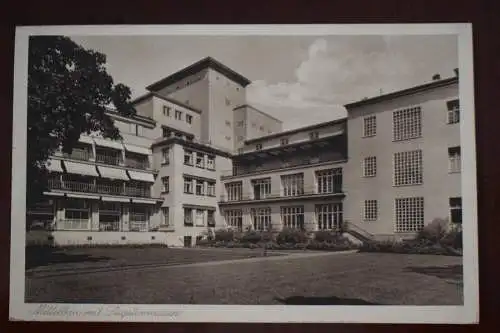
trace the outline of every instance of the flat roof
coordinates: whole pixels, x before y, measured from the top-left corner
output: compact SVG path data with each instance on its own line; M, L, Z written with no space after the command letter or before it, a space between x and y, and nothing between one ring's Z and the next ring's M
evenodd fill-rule
M233 111L236 110L243 108L249 108L258 112L272 119L281 123L283 123L283 121L270 115L267 113L252 106L248 104L245 104L238 106L233 109Z
M107 107L106 112L110 116L114 117L118 117L130 120L147 122L154 125L156 122L155 120L149 117L144 116L135 114L136 115L126 116L121 114L116 110Z
M249 144L264 141L269 139L276 138L281 136L285 136L297 133L304 131L308 131L317 129L340 123L346 122L347 116L343 118L338 119L331 121L325 122L311 125L290 130L285 131L264 136L248 140L245 140L245 144Z
M171 137L167 138L164 138L152 144L152 148L168 144L179 144L193 149L198 150L215 155L222 156L228 158L233 157L233 154L207 145L196 142L187 141L183 139L176 137Z
M140 103L140 102L152 97L156 97L158 98L172 103L190 110L197 113L202 113L202 111L198 109L179 101L170 97L163 96L157 93L153 92L149 92L147 93L142 95L134 99L131 103L134 104Z
M445 79L433 81L428 83L397 91L391 93L385 94L371 98L368 98L358 101L343 105L346 109L354 108L370 104L373 104L393 99L400 97L414 94L441 87L453 84L458 83L459 79L458 77L454 77Z
M199 72L204 69L211 68L219 72L234 81L245 87L252 82L242 75L238 73L211 57L206 57L197 62L186 67L146 87L146 89L152 91L161 89L167 86L177 82L184 78Z

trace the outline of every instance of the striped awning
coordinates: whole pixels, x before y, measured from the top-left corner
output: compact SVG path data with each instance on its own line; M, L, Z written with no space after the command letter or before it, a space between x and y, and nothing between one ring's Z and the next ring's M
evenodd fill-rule
M73 174L92 176L98 177L99 175L97 172L95 165L89 164L72 162L68 161L64 161L64 164L67 172Z
M129 144L124 144L125 149L128 151L139 154L146 155L151 155L152 153L151 149L150 149L146 147L137 146Z
M57 160L49 159L46 164L47 170L51 172L58 172L62 173L64 172L62 168L61 161L62 160Z
M103 196L101 197L102 201L111 202L130 202L130 199L126 198L111 197Z
M97 166L98 169L101 176L101 177L106 178L114 179L127 180L128 182L129 178L124 169L107 167L103 166Z
M154 182L154 178L153 174L149 173L135 171L129 170L127 172L132 180L155 183Z

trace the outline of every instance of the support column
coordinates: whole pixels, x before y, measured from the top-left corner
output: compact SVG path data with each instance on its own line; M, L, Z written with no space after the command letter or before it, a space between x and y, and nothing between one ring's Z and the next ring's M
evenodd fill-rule
M92 148L92 155L90 159L90 160L95 162L96 158L96 146L95 141L92 141L91 150Z
M242 225L243 231L246 231L247 228L250 227L250 229L253 229L253 225L251 217L251 212L250 208L243 208L242 211Z
M307 231L312 232L317 231L317 223L315 211L315 207L314 203L306 203L304 206L304 226L306 230Z
M122 207L122 231L129 231L129 205L127 204L123 204Z
M90 222L90 230L93 231L99 231L99 202L95 201L96 202L91 202L90 209L91 207Z
M61 221L63 220L65 216L64 205L64 199L62 200L56 200L56 215L55 213L56 224L55 229L58 230L60 225L59 221Z
M272 206L271 207L271 225L273 230L280 231L283 229L282 221L281 220L281 215L280 206L278 205L274 205Z

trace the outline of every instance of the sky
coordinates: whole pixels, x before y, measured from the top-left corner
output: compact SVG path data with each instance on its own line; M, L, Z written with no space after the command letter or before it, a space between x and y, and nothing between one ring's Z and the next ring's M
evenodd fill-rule
M107 57L107 70L113 77L116 83L121 82L131 87L133 99L147 92L145 87L209 55L253 82L247 87L247 100L249 104L283 121L284 130L310 125L345 117L346 113L344 104L429 82L434 74L438 73L444 78L454 76L453 68L458 67L458 41L455 35L434 35L378 36L374 35L338 36L321 36L69 36L76 42L84 47L104 53Z

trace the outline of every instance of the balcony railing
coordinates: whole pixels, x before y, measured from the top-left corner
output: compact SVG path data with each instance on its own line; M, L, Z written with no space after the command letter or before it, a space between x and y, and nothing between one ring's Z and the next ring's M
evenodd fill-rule
M119 165L121 161L121 160L120 156L107 155L101 154L96 154L96 162L113 165Z
M233 196L229 197L225 195L220 195L220 202L229 203L234 202L251 201L260 200L283 199L287 199L300 198L314 196L324 196L339 195L343 194L341 185L333 186L330 191L325 191L325 189L320 190L317 186L311 187L299 188L293 191L287 191L286 196L284 190L282 189L278 191L272 191L268 193L260 193L256 195L254 192L247 192L243 193L239 196Z
M151 197L151 192L150 188L130 186L128 185L117 185L97 183L90 183L71 181L62 181L58 179L48 179L48 188L55 190L64 190L74 192L95 193L99 194L118 195L126 196L143 197Z
M130 158L126 158L125 161L125 166L138 169L149 169L149 162L147 159L143 160Z
M88 150L82 149L73 149L71 154L63 153L63 157L70 159L81 160L85 161L89 161L92 155Z

